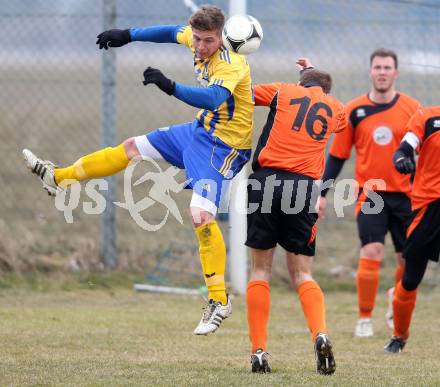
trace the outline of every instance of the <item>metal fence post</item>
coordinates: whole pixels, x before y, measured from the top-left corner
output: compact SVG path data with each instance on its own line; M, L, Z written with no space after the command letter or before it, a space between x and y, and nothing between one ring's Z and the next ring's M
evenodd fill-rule
M116 54L114 49L102 50L101 92L101 142L103 147L114 146L116 142L116 121L117 115L116 110L117 106L116 101ZM108 190L103 193L106 200L106 207L101 219L101 241L100 252L101 260L106 268L113 268L117 266L116 245L116 234L115 207L114 203L116 199L116 180L114 176L106 179L108 183ZM116 24L117 6L117 0L103 0L103 31L114 28Z

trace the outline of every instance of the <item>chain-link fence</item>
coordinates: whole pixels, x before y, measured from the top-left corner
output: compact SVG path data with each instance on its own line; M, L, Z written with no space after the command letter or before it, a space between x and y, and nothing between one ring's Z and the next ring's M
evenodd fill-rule
M22 260L33 256L46 257L62 266L78 267L96 259L99 242L99 215L84 215L80 205L73 213L74 222L67 225L62 214L54 208L52 199L44 196L36 180L30 177L21 158L21 148L30 148L37 154L64 165L100 147L100 110L101 54L95 45L96 35L102 30L102 0L20 0L12 1L0 0L1 39L0 50L0 124L0 162L0 231L5 238L4 254L18 257L13 265L21 265ZM248 0L247 12L260 20L264 30L264 41L259 51L249 57L254 82L296 81L295 58L308 56L315 65L332 73L334 77L334 95L344 102L369 90L368 67L369 53L379 47L393 48L399 55L401 75L398 88L426 104L438 104L440 100L440 55L438 51L440 31L440 5L438 1L384 0L314 0L304 1L278 0L272 1ZM142 71L148 66L158 67L176 81L194 84L191 53L179 45L136 42L117 49L117 141L166 125L193 120L196 110L152 88L141 85ZM121 265L133 267L143 266L154 257L160 256L171 240L195 242L186 208L190 197L186 191L176 197L184 217L184 227L172 219L158 233L148 233L136 226L125 210L118 210L118 248ZM157 1L151 0L118 0L116 25L120 28L139 27L161 24L185 24L191 12L182 0ZM324 226L321 241L326 248L321 254L347 257L352 251L343 251L336 237L327 243ZM267 112L263 109L256 112L255 137L259 134ZM152 208L148 216L160 220L164 208ZM351 226L353 246L357 246L355 227L349 216L346 221ZM227 12L228 1L213 1L217 5Z

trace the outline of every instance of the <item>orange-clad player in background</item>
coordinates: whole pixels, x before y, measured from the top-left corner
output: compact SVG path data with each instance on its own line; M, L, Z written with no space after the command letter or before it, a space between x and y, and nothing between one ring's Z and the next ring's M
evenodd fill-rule
M253 167L254 173L249 176L248 195L249 205L247 239L246 244L251 250L251 277L247 289L247 297L249 332L252 345L251 363L253 372L270 372L266 349L270 299L270 289L269 284L274 253L277 243L286 250L286 260L292 283L298 293L304 314L314 342L318 374L333 374L336 366L326 328L324 297L321 289L312 277L312 264L315 248L316 201L318 194L312 195L315 180L320 179L324 168L325 147L330 134L346 127L346 118L342 103L328 95L332 82L329 74L313 69L307 58L297 60L297 65L302 69L299 84L276 83L256 85L254 89L256 106L270 106L268 118L259 140L254 156Z
M398 147L404 135L407 122L420 105L416 100L395 90L395 82L398 76L398 63L397 56L392 50L378 49L370 55L370 76L372 83L371 91L349 102L346 106L349 125L345 131L335 136L322 180L336 179L344 163L350 156L353 144L356 152L355 177L360 188L355 213L361 245L359 264L356 277L359 311L359 318L354 334L359 337L373 336L372 315L379 283L380 266L384 256L384 245L386 233L390 231L395 249L397 264L395 274L395 284L401 279L403 269L402 250L405 239L405 233L411 219L410 192L410 176L401 175L392 166L392 154ZM373 188L382 199L384 206L380 213L367 213L362 210L363 203L371 203L373 199L364 193L369 185L368 180L379 179L383 182ZM323 190L319 209L322 216L326 206L325 194L329 190ZM388 325L392 328L392 311L390 302L387 318ZM393 287L389 292L389 302L392 298Z
M405 262L405 267L402 279L396 286L393 303L394 315L394 328L393 335L384 349L389 353L398 353L402 351L409 335L409 328L416 300L417 289L423 278L429 260L438 261L440 250L440 169L439 165L440 155L440 106L419 109L408 123L408 131L393 158L396 169L403 174L413 173L414 169L413 151L419 149L419 154L411 199L413 214L413 220L407 231L407 239L404 246L403 255Z

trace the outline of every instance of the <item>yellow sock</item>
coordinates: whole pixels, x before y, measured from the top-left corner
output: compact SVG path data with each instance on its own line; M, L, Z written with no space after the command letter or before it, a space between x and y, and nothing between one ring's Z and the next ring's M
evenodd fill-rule
M206 285L209 293L208 297L225 305L227 301L225 282L224 278L226 262L226 248L222 234L217 222L213 221L213 222L200 226L195 229L196 234L199 241L199 250L201 263Z
M54 172L55 174L55 180L58 185L65 186L71 184L75 181L81 181L87 179L110 176L126 168L129 162L123 143L115 147L108 147L82 157L72 165L65 168L56 168ZM62 184L65 179L68 184Z

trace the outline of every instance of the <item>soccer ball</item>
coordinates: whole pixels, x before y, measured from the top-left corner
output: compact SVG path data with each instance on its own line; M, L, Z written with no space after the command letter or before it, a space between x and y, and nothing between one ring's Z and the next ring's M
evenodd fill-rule
M227 49L238 53L244 55L250 54L254 52L258 49L263 38L263 30L258 20L251 16L247 15L235 15L228 19L224 26L222 34L223 44Z

